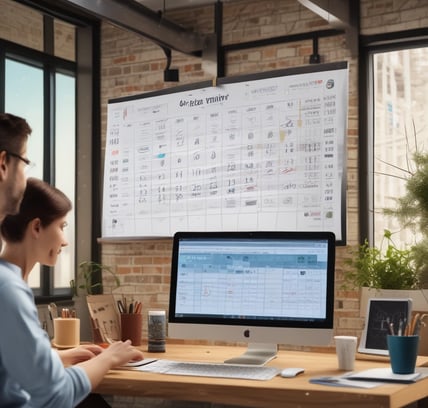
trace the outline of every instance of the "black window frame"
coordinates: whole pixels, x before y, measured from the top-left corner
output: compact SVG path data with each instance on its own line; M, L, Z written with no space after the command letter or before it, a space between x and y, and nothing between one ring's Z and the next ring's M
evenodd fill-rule
M373 210L374 192L374 114L373 57L376 53L420 47L428 47L428 28L410 30L367 36L360 36L359 65L359 138L358 146L359 156L359 224L360 228L359 239L361 245L366 239L372 247L374 244L374 219L375 215Z
M0 38L0 89L4 89L6 58L44 69L44 139L45 145L43 169L43 179L51 183L55 184L55 146L51 138L55 133L54 108L55 92L53 76L58 73L75 76L76 82L76 166L75 195L76 204L75 213L76 221L75 242L76 248L75 264L77 273L77 265L83 260L99 261L101 254L96 240L100 235L101 194L99 181L100 175L101 142L100 121L100 21L88 16L77 14L68 7L59 7L47 4L43 0L36 3L30 0L17 1L42 12L44 25L44 52L40 51ZM76 62L53 56L54 45L54 17L76 26ZM40 289L34 289L35 301L39 304L72 299L73 294L71 288L53 288L53 267L42 266L40 273ZM89 146L89 159L90 164L88 185L90 186L85 203L79 207L79 194L77 169L79 165L79 145L84 147ZM87 221L79 221L79 212L85 211L90 208L90 226L81 228ZM5 112L5 91L0 98L0 111ZM81 232L89 234L88 239L83 240L78 237ZM100 280L102 276L94 277L95 282ZM84 106L86 99L89 105ZM88 65L91 69L88 74ZM90 239L90 245L86 242Z
M3 74L5 71L6 60L10 60L38 68L43 71L43 96L44 110L43 125L44 131L43 135L44 161L42 165L43 179L49 183L55 185L55 119L55 113L54 109L55 99L55 74L60 73L72 76L76 78L77 72L75 63L51 56L4 40L0 40L0 58ZM54 288L53 279L53 267L41 265L40 270L40 287L32 289L36 297L62 296L70 297L70 288ZM3 113L5 110L5 93L3 91L0 109ZM5 78L5 73L2 77L1 87L4 88Z

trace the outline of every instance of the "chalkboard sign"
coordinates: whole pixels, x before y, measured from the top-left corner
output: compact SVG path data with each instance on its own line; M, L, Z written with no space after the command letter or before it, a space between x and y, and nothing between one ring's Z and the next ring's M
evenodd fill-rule
M363 331L358 351L362 353L384 355L388 355L387 341L386 338L388 334L398 334L398 330L408 323L411 314L412 304L412 299L389 299L373 298L369 299L364 330Z
M330 231L335 233L338 243L345 241L345 184L348 75L347 62L340 62L217 80L215 84L207 82L109 101L105 158L102 229L102 237L168 237L179 231L297 231Z

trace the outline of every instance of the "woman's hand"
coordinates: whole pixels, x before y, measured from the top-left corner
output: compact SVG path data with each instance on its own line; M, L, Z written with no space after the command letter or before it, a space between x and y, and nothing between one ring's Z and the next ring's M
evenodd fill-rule
M64 365L65 366L74 365L93 358L94 357L103 352L103 350L101 347L94 344L89 344L85 345L81 345L77 347L71 349L63 350L58 350L58 353Z
M114 368L125 364L130 361L136 361L144 359L142 352L134 347L132 345L130 340L123 341L118 341L111 344L108 348L104 350L104 353L109 356L111 363L110 368Z
M143 359L143 353L139 350L131 345L130 339L123 342L121 341L114 342L110 346L97 356L94 358L83 362L79 364L86 372L91 383L93 390L99 384L105 375L110 369L123 365L132 360L136 361Z

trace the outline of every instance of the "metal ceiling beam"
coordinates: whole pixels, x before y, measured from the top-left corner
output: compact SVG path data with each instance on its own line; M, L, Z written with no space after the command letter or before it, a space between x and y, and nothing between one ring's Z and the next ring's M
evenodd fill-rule
M329 24L338 29L343 29L350 25L349 16L349 6L348 1L338 0L298 0L300 3L327 21Z
M353 57L358 55L358 40L359 18L359 1L353 0L298 0L298 2L327 21L331 26L337 29L344 29L345 31L347 44Z
M164 18L161 13L157 13L135 1L131 0L59 0L58 3L71 5L80 9L102 20L106 20L113 24L134 32L149 39L162 46L187 54L201 56L204 46L205 39L202 35L185 29L174 23Z

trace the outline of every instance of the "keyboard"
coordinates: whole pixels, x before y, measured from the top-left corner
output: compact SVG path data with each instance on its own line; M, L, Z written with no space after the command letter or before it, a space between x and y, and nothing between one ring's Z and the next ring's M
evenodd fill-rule
M268 367L236 365L229 364L209 363L183 362L171 362L171 365L162 373L169 374L206 377L214 377L240 379L255 380L270 380L278 374L280 370L273 367Z

